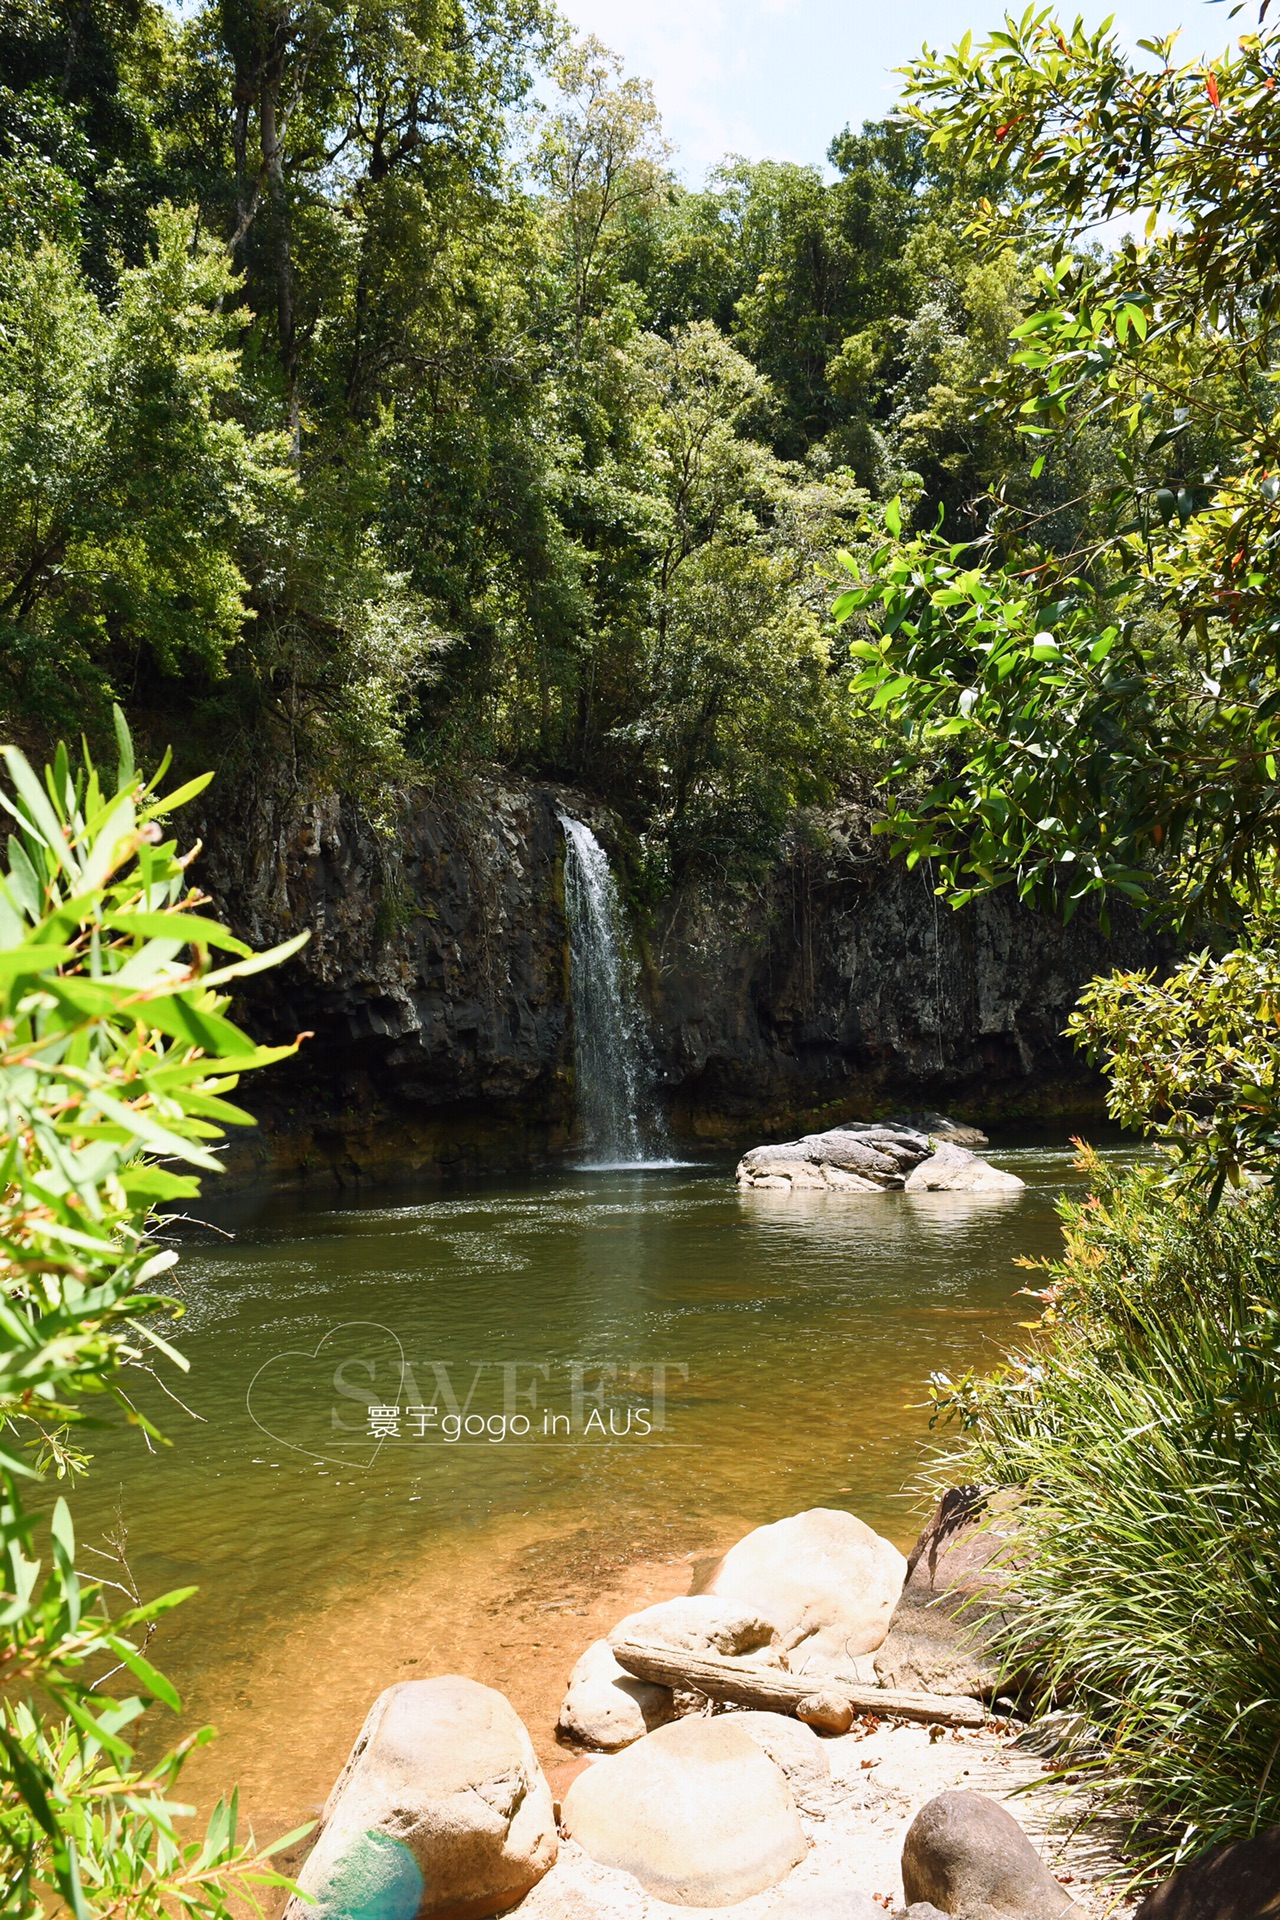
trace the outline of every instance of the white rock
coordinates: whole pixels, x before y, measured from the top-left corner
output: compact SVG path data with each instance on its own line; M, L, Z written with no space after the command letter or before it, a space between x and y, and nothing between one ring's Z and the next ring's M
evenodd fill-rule
M853 1672L852 1662L880 1646L905 1581L906 1559L894 1546L849 1512L818 1508L757 1529L733 1546L701 1584L703 1591L755 1610L775 1623L793 1673Z
M601 1760L573 1780L562 1807L564 1829L599 1864L631 1873L649 1893L678 1906L709 1907L735 1904L779 1882L803 1857L808 1847L783 1773L730 1714L713 1718L684 1720L663 1728L611 1758Z
M585 1651L572 1670L559 1717L559 1730L583 1744L606 1752L621 1749L677 1716L672 1689L633 1677L619 1665L607 1640L598 1640Z
M679 1651L727 1656L755 1656L775 1642L778 1633L772 1622L755 1611L711 1594L700 1594L663 1601L626 1617L610 1632L609 1641L614 1644L621 1640L647 1641Z
M310 1900L290 1899L284 1920L349 1920L352 1913L377 1913L381 1920L420 1920L465 1914L469 1920L483 1920L514 1905L539 1881L556 1860L557 1842L551 1795L524 1726L503 1695L464 1677L447 1676L397 1684L378 1697L327 1802L318 1839L297 1878Z
M939 1191L993 1192L1022 1190L1024 1182L1015 1175L995 1168L975 1154L960 1146L943 1142L930 1158L916 1167L906 1180L905 1189L908 1193Z
M831 1766L824 1744L810 1727L789 1715L759 1710L736 1712L732 1717L769 1756L784 1774L798 1807L807 1811L818 1811L829 1801L831 1790Z

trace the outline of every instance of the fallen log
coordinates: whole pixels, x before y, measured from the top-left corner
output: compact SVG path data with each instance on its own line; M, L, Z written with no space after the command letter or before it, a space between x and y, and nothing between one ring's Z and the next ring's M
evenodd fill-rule
M621 1639L610 1643L617 1662L639 1679L689 1690L745 1707L795 1714L797 1706L817 1694L837 1694L847 1699L854 1712L949 1726L976 1727L984 1725L988 1712L979 1700L963 1696L936 1695L870 1686L836 1674L799 1675L726 1657L695 1654L651 1643Z

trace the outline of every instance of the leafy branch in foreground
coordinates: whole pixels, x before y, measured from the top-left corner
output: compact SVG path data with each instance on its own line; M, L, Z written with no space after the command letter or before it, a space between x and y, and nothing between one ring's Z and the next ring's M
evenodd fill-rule
M220 1170L213 1144L251 1117L228 1099L240 1075L287 1056L294 1047L259 1048L227 1016L221 986L287 958L307 936L257 955L210 917L161 821L207 785L207 776L168 794L138 776L123 719L117 714L120 765L109 789L92 763L74 770L64 748L41 780L18 750L0 749L12 788L0 800L13 823L0 897L0 1911L19 1917L42 1912L51 1889L78 1920L157 1920L178 1910L199 1920L224 1920L233 1894L256 1904L254 1889L284 1884L266 1852L237 1839L235 1798L217 1807L203 1840L183 1840L175 1821L189 1810L170 1798L186 1753L211 1735L199 1732L147 1771L136 1767L128 1731L154 1701L177 1710L178 1695L143 1652L150 1622L187 1596L181 1590L110 1616L105 1583L80 1572L68 1502L25 1504L48 1472L70 1479L85 1465L77 1441L92 1401L151 1431L127 1392L127 1373L161 1361L187 1367L155 1322L180 1309L156 1287L177 1256L150 1238L155 1208L199 1193L199 1172ZM108 1669L123 1671L137 1691L117 1700L100 1690Z

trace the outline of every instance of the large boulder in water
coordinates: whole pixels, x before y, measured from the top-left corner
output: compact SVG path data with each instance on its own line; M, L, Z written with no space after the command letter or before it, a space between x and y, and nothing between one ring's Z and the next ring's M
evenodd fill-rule
M982 1193L1022 1191L1025 1183L1016 1175L993 1167L985 1160L963 1147L943 1142L930 1157L916 1166L904 1183L908 1193L937 1192L971 1192Z
M297 1878L309 1900L290 1899L283 1920L352 1920L353 1915L377 1915L377 1920L484 1920L515 1905L554 1864L558 1846L551 1794L523 1724L502 1694L458 1675L395 1684L378 1697L327 1802L318 1839Z
M902 1187L908 1173L931 1153L928 1136L903 1129L871 1125L833 1129L789 1142L752 1149L742 1158L737 1170L738 1185L748 1187L757 1185L830 1186L845 1190L873 1192Z
M899 1550L850 1512L819 1507L757 1529L738 1542L698 1582L700 1590L756 1612L773 1622L794 1673L849 1673L853 1661L881 1646L903 1587L907 1562Z
M803 1857L808 1848L784 1774L731 1715L683 1720L651 1734L618 1755L598 1762L573 1780L563 1805L563 1828L597 1863L632 1874L648 1892L678 1907L716 1907L735 1904L780 1881Z
M888 1190L999 1192L1020 1190L1024 1183L1014 1175L997 1170L968 1149L974 1144L986 1144L983 1135L936 1115L919 1116L937 1124L937 1131L927 1131L899 1123L853 1125L804 1136L797 1140L753 1148L740 1161L736 1175L739 1188L779 1191L825 1190L874 1194Z

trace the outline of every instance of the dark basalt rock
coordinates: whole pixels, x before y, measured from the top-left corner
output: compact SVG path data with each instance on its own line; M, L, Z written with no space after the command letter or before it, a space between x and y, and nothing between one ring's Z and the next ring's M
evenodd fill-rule
M1137 1909L1133 1920L1280 1920L1280 1827L1273 1827L1251 1838L1227 1843L1174 1872Z
M500 774L404 787L378 821L348 797L293 788L281 768L266 766L211 788L197 876L240 932L260 946L310 927L312 942L285 970L246 981L240 1010L263 1039L315 1033L298 1060L256 1080L252 1094L265 1126L239 1142L241 1165L298 1179L317 1171L348 1179L455 1166L528 1164L571 1140L574 1100L560 806L589 822L623 869L608 815L584 795ZM890 860L865 809L850 807L797 822L768 875L751 887L686 886L637 924L662 1099L677 1137L745 1143L911 1108L928 1120L934 1107L987 1118L1102 1117L1101 1083L1060 1033L1083 982L1101 968L1150 964L1159 956L1131 918L1108 943L1079 916L1068 930L1021 907L1007 890L955 913L936 902L926 877Z

